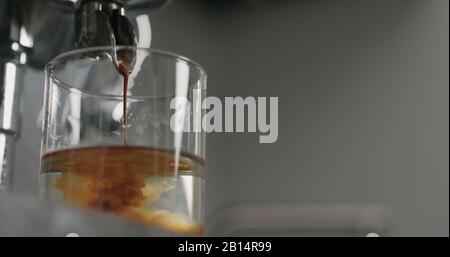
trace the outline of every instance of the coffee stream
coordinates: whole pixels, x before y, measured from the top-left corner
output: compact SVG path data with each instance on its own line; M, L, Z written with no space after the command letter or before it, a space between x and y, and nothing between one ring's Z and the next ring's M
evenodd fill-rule
M123 132L122 138L123 136L123 142L125 146L128 145L128 135L127 131L128 125L128 115L127 111L128 91L128 85L129 77L132 72L132 60L128 60L126 53L123 52L128 50L122 50L121 54L121 50L118 50L116 55L118 67L118 71L121 75L123 78L123 117L122 122L123 128Z
M122 75L123 79L123 129L123 141L124 145L128 145L128 137L127 132L128 122L127 103L128 98L127 94L128 90L128 85L129 75L131 74L131 70L127 69L124 65L120 65L119 67L124 67L126 68L120 68L120 74Z

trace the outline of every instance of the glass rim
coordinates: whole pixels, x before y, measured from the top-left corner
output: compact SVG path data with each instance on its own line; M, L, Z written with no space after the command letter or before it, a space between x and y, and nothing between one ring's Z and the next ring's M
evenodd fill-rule
M94 51L107 50L111 50L132 49L145 51L156 54L160 56L169 57L174 59L183 61L189 65L194 67L198 70L200 75L198 79L206 79L207 75L206 70L197 62L187 57L173 52L152 48L133 46L97 46L93 47L89 47L71 50L60 54L53 58L45 65L44 70L46 74L60 86L68 90L76 89L76 90L89 95L98 95L87 92L61 80L57 76L54 72L53 66L57 64L62 61L66 58L80 54ZM106 97L110 97L117 98L122 96L116 95L100 94L98 96ZM129 99L141 97L129 95Z

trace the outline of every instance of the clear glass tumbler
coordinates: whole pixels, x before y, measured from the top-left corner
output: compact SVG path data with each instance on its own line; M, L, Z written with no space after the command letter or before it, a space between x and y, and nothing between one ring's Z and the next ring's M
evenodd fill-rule
M185 57L162 51L129 47L95 47L68 52L57 57L46 66L43 132L41 154L40 195L44 199L107 212L135 221L178 233L201 234L203 230L203 210L205 147L205 133L199 128L204 112L200 105L206 94L206 73L202 67ZM128 57L128 63L123 63L120 57Z

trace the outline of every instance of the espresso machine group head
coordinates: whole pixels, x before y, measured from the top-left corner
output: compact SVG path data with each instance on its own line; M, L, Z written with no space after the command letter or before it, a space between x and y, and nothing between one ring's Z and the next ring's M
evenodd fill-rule
M167 4L171 0L1 0L0 5L0 75L0 195L9 191L13 174L11 165L14 143L20 133L20 123L19 104L22 81L25 66L30 66L37 69L42 69L47 62L59 54L77 48L97 46L111 46L120 45L150 47L151 36L150 31L149 13Z

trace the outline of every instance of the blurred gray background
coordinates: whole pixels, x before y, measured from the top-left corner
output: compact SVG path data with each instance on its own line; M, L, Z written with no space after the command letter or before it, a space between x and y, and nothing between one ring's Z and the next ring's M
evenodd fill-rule
M153 47L180 53L197 61L208 70L208 96L279 96L279 138L275 144L259 144L256 133L210 133L207 138L206 226L208 235L360 235L370 231L392 236L449 236L449 2L445 0L300 0L296 1L177 0L152 16ZM29 69L25 79L21 137L16 146L14 191L36 195L39 164L40 124L37 120L43 97L43 72Z

